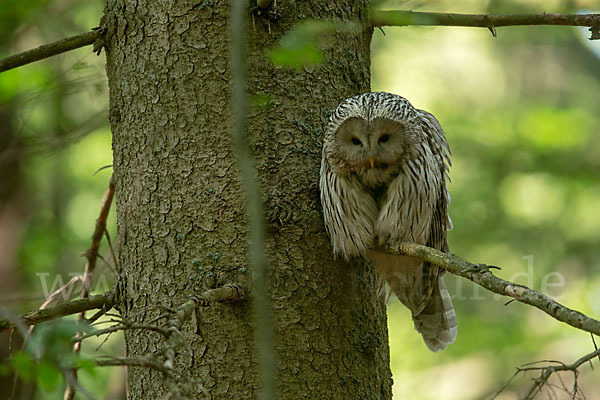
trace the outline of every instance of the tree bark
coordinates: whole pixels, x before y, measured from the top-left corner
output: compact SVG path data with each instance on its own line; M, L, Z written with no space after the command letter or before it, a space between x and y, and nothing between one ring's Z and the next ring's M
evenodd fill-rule
M161 313L154 305L176 307L194 294L222 284L246 282L247 253L246 218L237 165L231 149L230 116L231 89L228 56L228 31L229 3L221 1L165 2L114 0L107 4L107 69L110 91L110 119L112 128L119 239L119 264L121 269L119 306L122 314L136 322L149 321ZM278 392L281 399L391 399L391 384L385 305L376 295L376 281L372 267L333 260L320 209L318 186L321 143L329 112L344 98L369 90L370 45L371 29L368 20L368 0L309 1L277 0L282 17L267 24L264 13L255 16L248 35L248 94L269 96L269 105L252 108L249 117L249 138L257 166L270 228L267 246L272 269L270 283L275 325L275 348L278 366ZM183 329L190 350L178 353L176 366L199 380L209 394L194 386L196 398L231 399L254 399L258 386L256 359L254 355L251 307L248 303L216 304L201 311L197 327L191 320ZM316 67L293 70L273 66L265 53L295 24L309 18L359 22L362 30L333 33L324 47L325 61ZM158 398L166 392L160 372L131 366L128 379L131 399ZM127 355L133 357L155 352L164 344L156 332L130 331L126 333Z

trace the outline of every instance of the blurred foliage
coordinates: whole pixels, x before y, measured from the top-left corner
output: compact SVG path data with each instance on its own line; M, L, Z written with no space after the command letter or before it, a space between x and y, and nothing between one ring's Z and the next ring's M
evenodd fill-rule
M281 38L278 46L272 49L269 53L270 60L276 65L295 68L300 68L303 66L313 66L322 62L323 57L323 53L319 48L318 41L325 33L333 28L333 24L320 21L308 21L304 23L296 25L292 30L288 32Z
M273 64L280 66L297 69L314 67L322 62L324 55L323 49L330 47L332 35L359 31L361 27L353 23L343 22L306 20L293 27L290 31L285 33L281 38L278 45L269 51L269 58Z
M2 260L0 267L3 279L0 283L0 305L16 312L24 312L40 306L45 296L84 270L85 258L81 256L90 245L94 224L100 210L102 195L108 184L111 169L94 174L98 168L112 163L110 127L107 116L108 98L104 59L93 54L90 48L84 48L0 74L0 179L4 183L0 192L0 229ZM70 359L75 322L73 318L55 323L43 324L36 328L26 347L21 352L13 337L13 357L10 363L6 359L9 334L0 334L0 371L9 372L6 367L10 364L23 381L36 387L33 392L22 390L19 398L48 399L62 399L66 383L63 377L67 368L75 363L83 370L79 375L81 386L98 398L124 398L124 370L119 368L95 368L88 358L102 354L120 355L123 351L122 335L115 335L96 353L103 339L89 339L83 344L81 357ZM22 1L4 0L0 6L0 57L24 51L55 40L87 31L98 24L104 4L101 0L82 2L71 0L40 0ZM112 285L113 277L103 260L99 261L92 289L94 293L108 290ZM8 398L11 392L12 377L0 377L0 399ZM113 208L108 221L109 232L115 237L115 217ZM108 263L112 259L104 240L99 252ZM78 294L82 287L76 286L69 292L73 295Z
M499 276L533 286L572 307L595 316L600 315L600 284L598 238L600 234L600 141L595 140L600 127L600 46L586 40L587 29L539 27L500 28L494 40L487 29L440 27L385 28L386 36L376 29L372 46L372 89L393 92L407 97L415 106L432 112L442 123L453 153L450 211L456 228L448 235L452 251L468 260L502 266ZM0 197L0 234L8 202L19 226L10 232L16 247L13 258L7 253L17 284L0 292L0 304L21 312L40 305L44 293L82 271L85 260L78 256L87 249L110 171L93 172L112 162L104 61L85 48L0 75L0 133L10 132L11 141L0 141L0 173L9 171L16 182L8 200ZM593 349L589 336L559 323L533 309L490 294L466 281L446 276L458 312L459 330L457 342L441 353L429 353L412 326L409 313L396 301L389 306L390 342L396 399L475 399L488 397L511 376L516 365L547 358L570 362ZM26 1L5 0L0 9L0 57L85 31L97 24L103 5L101 1L47 0ZM428 11L478 13L573 12L599 7L593 0L429 1L379 1L379 7ZM272 60L282 66L305 68L319 62L329 35L356 28L309 21L282 37L280 46L270 52ZM65 382L57 378L57 359L27 350L14 356L12 365L22 376L40 380L34 399L61 399ZM123 387L122 369L96 369L95 376L80 374L82 386L101 399L114 389L107 382ZM579 381L588 399L600 399L599 374L584 366ZM62 327L50 325L36 332L36 342L60 349ZM518 378L499 399L515 398L530 380ZM117 334L102 349L113 355L123 351ZM94 354L101 340L83 344L83 360ZM271 100L268 93L255 97L255 106L266 106ZM112 277L100 262L100 273L106 272L102 285L111 285ZM108 224L113 237L115 222L113 209ZM33 301L22 300L23 293L40 295ZM110 259L104 243L100 250L106 260Z
M90 331L89 326L83 326L72 319L64 319L49 322L41 325L34 330L27 343L25 351L15 352L10 360L9 365L24 382L34 381L41 390L46 393L51 393L60 388L64 391L66 384L66 377L70 375L72 368L76 367L94 377L96 373L96 365L92 360L81 358L78 354L72 353L73 343L72 339L77 332L85 333ZM10 368L2 368L3 373L8 373Z
M49 3L49 0L32 0L25 2L19 0L3 0L2 7L0 7L0 21L2 22L0 25L0 46L4 46L10 41L14 31L21 26L28 23Z

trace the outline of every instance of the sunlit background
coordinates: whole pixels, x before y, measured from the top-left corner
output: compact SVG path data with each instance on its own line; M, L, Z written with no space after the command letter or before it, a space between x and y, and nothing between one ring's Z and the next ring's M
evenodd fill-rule
M375 32L372 47L372 89L402 94L417 107L431 111L441 122L453 153L450 212L456 228L448 234L452 252L468 260L500 266L499 276L531 286L590 316L600 317L600 100L600 43L587 41L587 30L567 27L531 27L499 28L495 39L486 28L407 27ZM0 304L20 313L38 307L46 292L58 287L55 275L66 281L84 268L83 251L88 248L101 197L110 177L110 170L94 171L112 162L110 133L107 121L108 98L103 56L97 58L88 47L0 75ZM445 277L457 310L459 326L457 342L441 353L429 353L411 324L409 312L394 300L388 310L395 399L488 399L510 378L518 365L549 358L569 363L595 349L590 336L555 321L535 309L494 296L464 280ZM33 1L5 0L0 8L0 57L86 31L99 23L102 1L40 0ZM470 1L388 2L384 6L422 11L502 13L599 11L595 1ZM83 386L100 398L123 398L123 372L113 368L80 373ZM588 400L600 399L600 364L594 372L587 364L581 367L579 383ZM527 389L534 374L517 377L498 398L515 399ZM554 379L540 398L567 398L560 385L572 386L572 377L566 374ZM60 399L64 389L60 380L46 379L44 390L36 390L35 399ZM100 354L122 354L124 345L117 334L99 349ZM113 283L107 263L98 262L99 272L105 274L97 290L103 291ZM83 343L84 354L92 354L102 341ZM0 399L11 383L0 380ZM111 255L104 245L100 254L108 261ZM108 222L114 238L114 212ZM0 352L7 350L8 342L0 342Z
M372 88L404 95L417 107L430 111L441 121L453 154L450 190L452 197L450 211L455 227L449 234L450 251L471 261L500 266L499 276L532 286L589 315L600 316L600 117L600 43L587 41L587 29L556 27L531 27L499 28L495 39L487 29L446 27L385 28L385 36L376 30L372 47ZM534 361L552 359L570 363L595 349L589 335L555 321L536 309L494 296L464 280L445 277L454 299L460 326L457 341L441 354L427 352L411 325L409 312L396 301L389 306L389 327L395 399L469 399L490 398L511 376L517 366ZM414 2L404 3L406 9L471 13L574 12L595 6L592 2L538 1L505 2L495 1L435 2L419 7ZM587 365L581 369L580 385L588 399L600 399L600 374ZM517 378L498 399L515 399L524 393L535 374ZM558 398L567 398L558 379L539 398L552 398L552 389ZM572 388L572 376L562 375L566 387Z

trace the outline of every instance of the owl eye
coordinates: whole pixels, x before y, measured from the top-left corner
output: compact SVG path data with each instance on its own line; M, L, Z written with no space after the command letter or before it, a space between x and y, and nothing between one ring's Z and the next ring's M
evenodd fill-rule
M385 134L381 136L378 141L380 143L384 143L388 141L389 139L389 135L387 134Z
M352 139L352 143L357 146L360 145L362 145L362 143L357 137L353 137Z

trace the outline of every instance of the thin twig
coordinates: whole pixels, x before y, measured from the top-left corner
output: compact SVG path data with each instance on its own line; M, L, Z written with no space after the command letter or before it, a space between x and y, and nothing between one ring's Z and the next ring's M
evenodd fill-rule
M52 43L46 44L34 49L10 56L0 60L0 73L12 69L59 54L64 53L79 48L93 44L102 34L102 30L92 30L92 31L60 40Z
M87 297L90 291L91 281L96 265L101 240L106 230L106 223L114 195L115 191L113 176L111 175L108 187L105 192L102 199L102 204L99 216L96 221L95 228L92 237L92 241L89 249L86 251L85 256L87 260L83 276L83 280L84 284L82 289L81 296L83 298ZM82 314L80 320L85 316Z
M98 311L91 317L86 319L87 323L91 325L95 322L101 317L107 313L108 309L104 308L103 308Z
M518 367L518 370L522 371L526 371L541 370L550 369L554 372L561 371L572 371L580 367L584 363L600 355L600 349L585 355L581 357L577 360L570 364L566 364L560 361L560 365L556 365L533 367Z
M513 298L523 303L536 307L555 319L587 332L600 335L600 321L589 317L582 313L564 306L547 296L530 288L504 280L493 275L488 266L481 264L475 264L471 263L451 254L446 254L432 248L414 243L401 243L397 248L388 247L380 249L386 253L407 255L415 257L439 266L451 273L465 278L495 293Z
M557 360L537 360L539 361L535 361L527 363L521 365L521 367L528 367L532 366L536 364L545 363L554 363L562 365L565 365L565 363L561 361ZM541 369L544 367L530 367L532 368L536 368Z
M517 372L534 371L541 371L541 373L538 377L533 379L533 383L527 392L522 398L522 400L529 400L534 398L536 394L540 392L542 388L547 382L553 373L564 371L571 371L574 376L574 386L572 395L572 399L576 397L578 390L577 384L578 370L580 366L596 357L600 356L600 350L596 350L580 358L571 364L565 364L535 367L521 367L517 368ZM567 391L566 386L564 389Z
M58 298L58 296L64 292L77 282L83 281L82 280L82 275L77 275L73 277L67 283L50 295L42 305L40 308L41 309L45 308L56 299ZM70 297L70 292L69 294L68 292L66 300Z
M590 332L591 339L593 344L596 351L598 350L598 346L597 345L593 334L591 333ZM593 364L591 359L590 362L590 366L593 370ZM600 354L598 357L598 358L600 362Z
M177 399L186 398L190 398L194 395L191 393L186 393L186 397L182 396L182 389L186 389L184 385L180 388L177 384L177 380L184 381L188 383L193 383L195 387L201 390L206 395L210 394L208 392L199 380L183 375L174 369L155 361L155 357L123 357L119 358L115 357L106 357L108 358L94 360L97 366L117 366L140 367L153 369L157 371L162 372L167 382L173 382L173 390L167 395L167 399L173 397Z
M132 366L150 368L159 371L163 373L167 376L175 377L180 375L174 369L166 367L152 358L148 358L126 357L118 358L114 358L98 359L94 361L97 366Z
M450 26L495 28L511 26L536 25L548 25L596 27L600 26L600 14L518 14L467 14L422 12L395 10L373 10L371 16L371 24L376 27L387 26L406 26L413 25L436 26Z
M124 323L124 324L102 329L90 332L84 335L79 336L73 339L74 342L81 341L93 337L98 337L103 335L120 331L135 329L140 329L152 331L160 333L163 337L168 337L168 332L166 329L150 324Z
M118 265L116 254L112 245L112 242L108 231L105 226L105 230L104 232L109 248L113 261L113 263L116 274L120 274L120 271Z
M509 385L509 384L522 372L517 369L515 372L502 387L500 387L490 399L491 400L495 400Z
M16 329L22 337L26 337L28 334L27 323L25 320L24 316L19 316L14 314L8 309L0 306L0 317L3 317L0 320L0 331L11 329L11 337L15 330Z
M98 259L100 259L106 267L110 270L113 275L113 276L117 276L116 270L113 267L101 254L98 254Z

